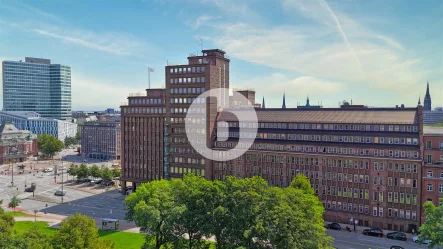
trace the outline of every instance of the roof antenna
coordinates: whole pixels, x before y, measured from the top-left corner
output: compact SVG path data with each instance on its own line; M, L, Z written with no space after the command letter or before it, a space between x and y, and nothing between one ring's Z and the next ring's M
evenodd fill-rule
M199 37L200 42L200 46L202 52L203 50L203 41L201 37Z

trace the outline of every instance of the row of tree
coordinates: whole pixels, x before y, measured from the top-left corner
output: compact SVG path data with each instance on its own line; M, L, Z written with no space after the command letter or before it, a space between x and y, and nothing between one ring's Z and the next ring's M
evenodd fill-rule
M244 248L252 249L269 248L331 248L332 238L327 236L322 215L324 211L322 204L316 196L307 178L300 174L296 176L289 187L281 188L269 186L263 178L259 177L240 179L229 177L224 182L218 181L208 181L201 177L188 174L183 179L163 180L154 181L140 185L136 191L126 198L125 203L127 208L126 219L133 221L147 233L144 248L210 248L205 238L215 237L217 249Z
M14 218L11 213L5 212L0 207L0 248L5 249L64 249L71 248L94 249L114 249L114 244L112 241L100 238L94 220L83 215L76 214L61 222L60 229L55 232L54 235L43 234L36 225L21 235L19 234L13 234Z
M68 170L68 174L74 177L75 175L79 179L87 178L89 177L96 178L100 178L104 180L104 181L108 181L111 180L116 177L120 177L121 172L119 168L115 168L111 170L107 167L103 165L100 167L94 164L94 165L89 168L88 168L86 164L82 164L79 166L72 164Z

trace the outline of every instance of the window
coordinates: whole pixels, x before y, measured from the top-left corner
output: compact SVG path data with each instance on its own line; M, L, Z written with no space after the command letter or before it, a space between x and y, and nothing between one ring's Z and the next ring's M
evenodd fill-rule
M439 193L443 193L443 184L439 184Z
M433 175L432 171L427 171L427 177L432 177Z
M427 184L427 191L432 191L433 189L433 185L431 184Z
M382 217L383 217L383 208L381 207L379 207L379 216Z
M440 150L443 150L443 141L440 141L440 147L439 145Z
M373 207L373 216L377 216L378 212L377 207Z
M432 155L427 155L427 162L428 164L432 164Z
M432 141L426 141L426 149L431 149L432 147Z

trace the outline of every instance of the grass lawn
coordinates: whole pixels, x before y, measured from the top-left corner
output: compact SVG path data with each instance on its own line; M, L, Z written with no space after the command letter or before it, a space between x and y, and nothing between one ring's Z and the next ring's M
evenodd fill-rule
M34 217L34 215L28 214L18 211L14 211L10 212L7 213L11 213L14 217Z
M137 249L141 248L145 240L145 236L142 234L137 233L123 232L104 230L99 230L99 235L103 238L109 239L113 241L115 244L115 248L118 249L118 248Z
M139 249L143 244L145 239L144 235L136 233L124 232L104 230L99 230L100 237L106 238L112 240L115 244L115 248L118 249L122 248L127 249ZM14 233L21 234L30 229L35 225L37 225L40 231L45 234L52 235L56 233L56 229L47 227L47 222L37 221L38 222L26 221L16 221L14 225Z

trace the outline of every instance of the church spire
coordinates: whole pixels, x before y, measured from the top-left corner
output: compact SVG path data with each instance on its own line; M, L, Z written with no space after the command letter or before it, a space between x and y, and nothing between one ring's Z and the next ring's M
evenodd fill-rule
M265 109L265 100L263 95L262 106L262 108Z
M309 99L309 95L307 95L306 106L310 106Z
M418 105L421 105L421 102L420 97L419 95Z
M286 107L285 98L285 94L284 92L283 99L282 108L285 109Z
M423 110L426 111L431 111L432 109L432 105L430 93L429 86L429 82L428 80L427 85L426 94L424 100Z

